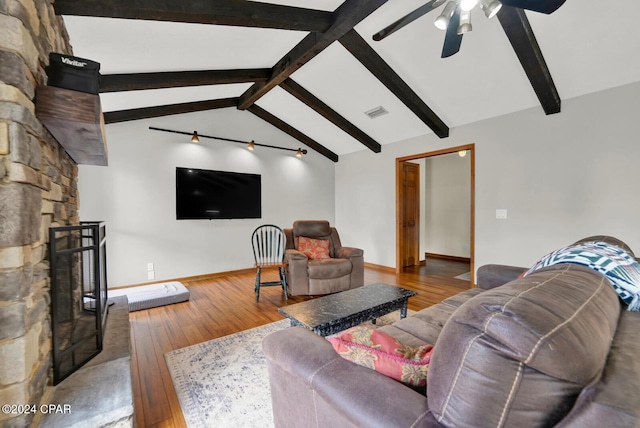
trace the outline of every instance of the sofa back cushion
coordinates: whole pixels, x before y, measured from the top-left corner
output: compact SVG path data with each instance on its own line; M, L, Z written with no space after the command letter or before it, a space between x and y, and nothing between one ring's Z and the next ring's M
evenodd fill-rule
M300 236L304 236L314 238L321 238L329 236L331 232L331 228L329 222L325 220L299 220L294 222L293 227L293 232L296 237Z
M310 238L318 240L325 240L329 242L329 253L330 257L337 257L338 249L342 247L337 230L333 227L331 227L329 222L325 220L299 220L294 222L292 229L285 229L285 234L287 237L287 249L299 249L299 238L302 237Z
M606 278L585 267L576 265L558 265L542 269L526 277L480 294L460 306L446 323L435 345L428 376L427 391L429 407L439 422L446 426L551 426L569 412L582 388L599 378L604 366L620 312L620 305L616 294Z

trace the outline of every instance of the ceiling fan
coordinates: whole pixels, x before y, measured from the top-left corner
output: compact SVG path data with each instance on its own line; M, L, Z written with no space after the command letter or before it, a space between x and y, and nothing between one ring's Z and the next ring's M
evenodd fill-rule
M426 14L446 3L442 13L434 20L434 25L441 30L446 30L445 38L441 57L445 58L453 55L459 51L463 34L472 30L470 18L471 12L478 4L487 18L493 18L504 5L547 14L552 13L564 4L565 0L443 0L432 0L373 35L373 40L379 41Z

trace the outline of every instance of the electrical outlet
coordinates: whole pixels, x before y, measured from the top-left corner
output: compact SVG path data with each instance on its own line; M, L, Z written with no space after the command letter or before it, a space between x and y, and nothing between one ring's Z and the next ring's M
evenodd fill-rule
M153 271L148 271L148 280L154 280L155 278L155 272Z
M507 210L505 209L496 209L496 219L507 219Z
M154 269L154 264L151 262L150 261L147 265L147 270L149 271L153 271Z

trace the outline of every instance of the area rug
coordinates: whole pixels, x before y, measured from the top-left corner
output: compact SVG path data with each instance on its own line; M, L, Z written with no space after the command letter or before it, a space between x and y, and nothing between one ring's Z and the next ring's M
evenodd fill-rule
M273 426L273 418L267 368L261 346L262 339L270 333L289 327L291 322L286 319L231 335L165 353L165 358L188 428L203 428L214 427L218 428L237 427L267 428ZM394 322L400 317L397 311L378 319L377 325L384 325Z

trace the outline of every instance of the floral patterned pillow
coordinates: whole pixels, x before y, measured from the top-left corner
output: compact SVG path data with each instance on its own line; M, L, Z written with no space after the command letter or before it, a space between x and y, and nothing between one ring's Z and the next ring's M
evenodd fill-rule
M427 373L433 349L433 346L428 344L417 348L402 345L397 339L374 328L366 326L358 326L345 331L337 336L328 338L335 350L344 358L355 363L374 370L410 386L425 386L427 382Z
M298 250L305 254L309 259L326 259L330 258L329 249L330 242L328 240L314 239L300 236L298 239Z

